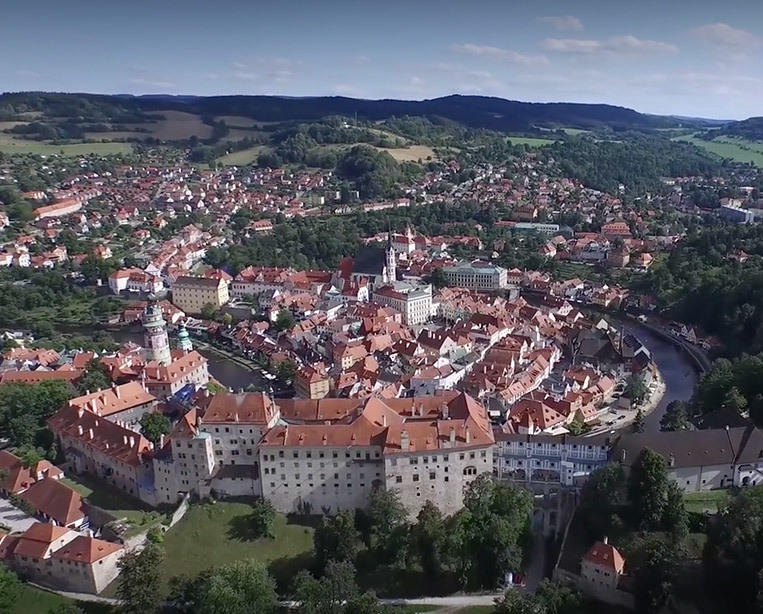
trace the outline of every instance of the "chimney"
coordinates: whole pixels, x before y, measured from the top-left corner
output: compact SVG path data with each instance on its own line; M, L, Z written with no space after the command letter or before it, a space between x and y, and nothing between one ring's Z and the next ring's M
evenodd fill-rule
M604 536L602 540L602 543L605 545L609 544L608 543L608 537L606 536Z
M671 468L675 466L675 458L673 453L670 453L668 461L668 464Z
M114 393L117 399L120 399L120 387L115 385L113 387Z
M77 412L78 418L82 418L83 417L84 411L82 407L80 406L77 408Z
M442 419L444 420L448 420L449 418L449 408L447 404L443 404L442 409Z
M110 445L107 441L105 444L105 449L109 451Z
M83 428L81 424L79 425L78 426L78 433L80 436L83 435Z
M123 444L126 445L127 445L128 441L128 439L126 435L123 435Z
M454 444L456 440L456 434L455 429L454 427L450 427L449 434L449 439L451 444Z
M94 432L92 428L90 428L89 431L89 437L91 440L94 439Z
M387 427L387 419L385 414L383 414L382 417L382 425L383 427Z
M405 452L409 451L410 441L409 436L406 429L401 430L401 450Z
M159 443L159 447L160 449L164 447L165 441L165 435L161 433Z
M465 440L466 444L469 444L470 442L470 432L467 426L465 429Z
M620 461L621 463L625 463L626 462L627 452L624 448L621 452L621 457Z
M135 443L134 435L133 437L132 434L129 438L129 444L131 448L134 447Z

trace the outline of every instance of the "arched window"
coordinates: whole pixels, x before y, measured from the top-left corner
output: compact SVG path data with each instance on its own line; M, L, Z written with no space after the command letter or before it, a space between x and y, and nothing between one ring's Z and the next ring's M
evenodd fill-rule
M477 475L477 468L474 466L466 466L463 471L463 475L468 476L472 476Z

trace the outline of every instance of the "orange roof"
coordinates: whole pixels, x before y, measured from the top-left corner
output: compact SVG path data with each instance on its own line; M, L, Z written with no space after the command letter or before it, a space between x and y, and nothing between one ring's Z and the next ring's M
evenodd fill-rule
M132 465L138 465L143 462L142 455L151 453L151 446L147 439L133 431L82 409L67 405L46 421L48 425L57 435L64 434L77 439L84 444L125 463Z
M2 450L0 453L0 468L6 472L7 476L2 483L2 488L8 492L17 494L26 489L38 481L38 475L42 479L49 477L59 477L63 475L63 472L46 460L39 461L33 467L27 468L23 467L19 458L8 451Z
M187 353L177 352L173 352L173 361L168 365L161 365L155 362L151 362L146 365L145 370L146 378L149 383L158 383L175 382L205 364L208 361L195 350Z
M621 553L613 546L607 543L600 542L596 542L584 556L584 560L598 566L604 567L617 573L622 575L625 565L625 560Z
M238 394L230 393L219 393L213 397L203 417L203 423L235 422L252 423L264 425L269 424L276 415L277 409L266 395L260 392Z
M80 396L68 401L68 407L80 407L100 416L109 416L139 406L155 402L156 398L144 389L141 383L136 380L122 385Z
M59 481L51 479L43 479L33 485L21 494L20 498L24 500L38 512L54 519L58 524L65 526L86 518L85 505L80 494Z
M0 383L17 383L36 384L44 381L55 380L75 381L81 377L84 371L79 370L61 369L54 371L47 371L39 370L15 371L9 371L3 372L0 376Z
M83 536L79 536L52 554L52 558L81 562L92 564L107 556L124 549L122 545L113 543L99 539Z

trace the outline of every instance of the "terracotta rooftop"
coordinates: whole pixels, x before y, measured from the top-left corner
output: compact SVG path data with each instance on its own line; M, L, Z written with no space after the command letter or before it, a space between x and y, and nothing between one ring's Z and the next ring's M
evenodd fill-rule
M86 517L85 505L80 494L59 481L51 479L44 479L34 484L18 496L40 513L53 519L60 525L65 526L80 521Z
M86 536L79 536L52 554L52 558L86 563L92 564L107 556L124 549L122 545Z
M583 557L586 561L599 566L607 568L619 574L623 573L625 564L625 560L621 553L613 546L604 542L596 542Z
M222 393L214 395L203 417L203 423L235 422L250 423L265 425L269 424L277 414L277 409L266 395L260 392L252 392L250 393Z
M139 381L133 381L128 383L77 397L67 402L70 407L82 408L99 416L108 416L143 405L156 402L156 398L147 391Z

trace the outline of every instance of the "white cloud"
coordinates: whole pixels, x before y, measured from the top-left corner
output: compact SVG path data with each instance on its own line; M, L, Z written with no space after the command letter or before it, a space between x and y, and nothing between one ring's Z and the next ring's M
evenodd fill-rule
M705 43L733 56L739 58L746 56L748 52L760 46L761 42L761 38L748 31L735 28L727 24L718 22L720 23L707 24L693 29L691 33L695 36L703 40Z
M413 86L414 87L421 87L425 84L424 80L419 77L414 75L410 77L409 81L409 85Z
M240 80L252 81L260 79L258 75L250 72L238 70L233 73L233 77Z
M131 84L136 85L160 89L174 89L177 85L173 82L160 80L156 80L137 77L130 80Z
M366 64L370 61L369 57L364 55L360 55L353 58L352 62L355 64L361 65Z
M234 61L232 64L233 68L237 69L238 70L244 70L247 68L247 64L243 62L238 61Z
M350 84L336 84L333 89L334 93L344 96L357 96L361 93L359 89L355 86Z
M544 55L527 55L511 50L490 46L467 43L465 44L457 44L451 45L451 50L455 52L472 56L490 58L495 60L513 64L528 66L546 65L550 64L548 60Z
M20 77L22 77L35 78L40 76L40 73L34 71L28 70L20 69L15 71L15 74Z
M583 31L583 25L581 20L576 17L567 15L568 16L551 16L541 17L540 21L548 24L559 30L564 30Z
M541 42L541 47L547 51L571 54L590 55L618 55L648 53L659 53L674 52L678 50L676 46L672 44L648 39L640 39L632 35L623 35L609 38L605 40L585 39L563 39L547 38Z

